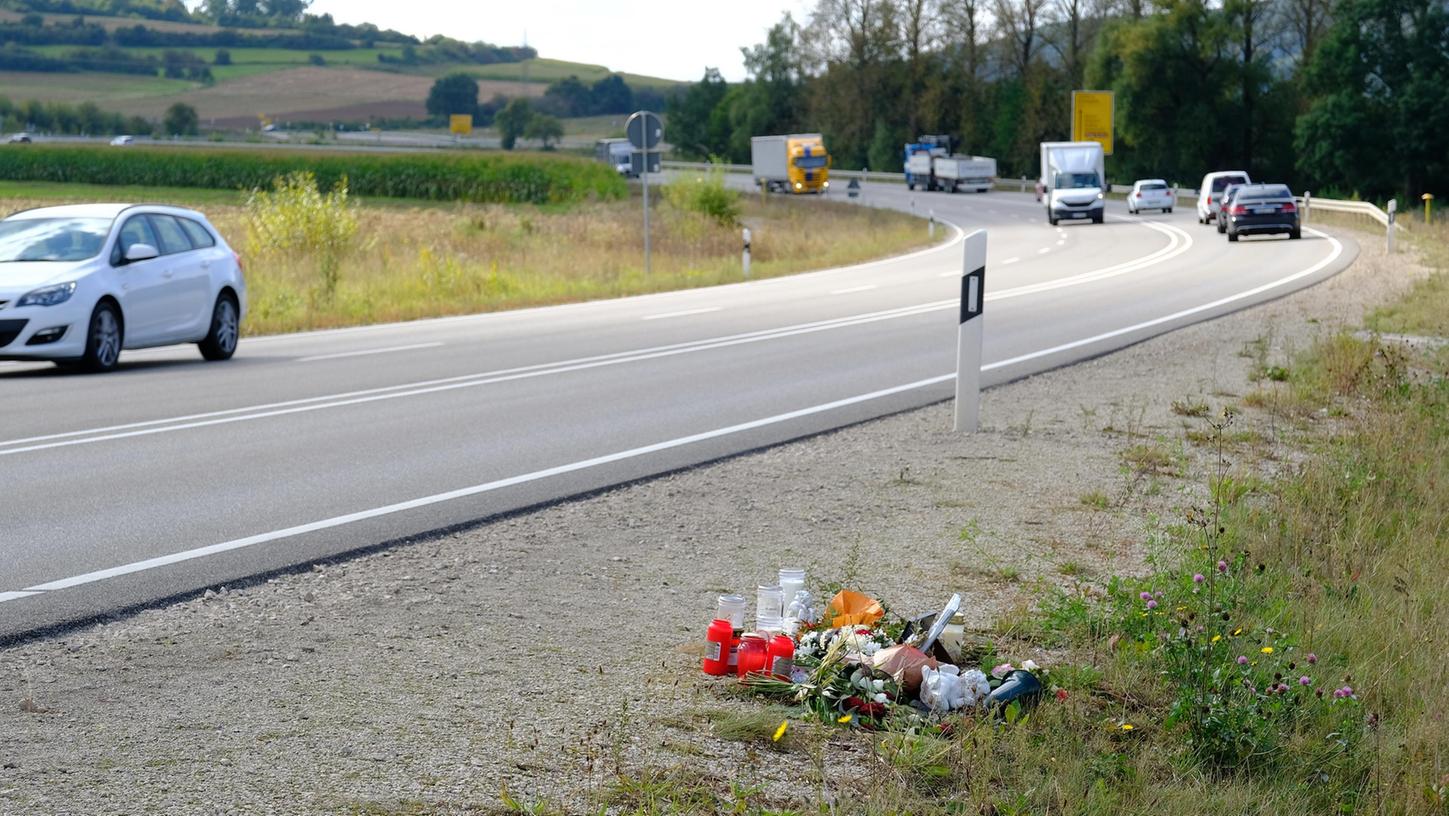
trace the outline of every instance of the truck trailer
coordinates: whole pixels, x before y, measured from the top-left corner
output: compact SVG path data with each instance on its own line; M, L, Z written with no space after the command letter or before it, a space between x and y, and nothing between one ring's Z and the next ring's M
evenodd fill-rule
M1041 183L1048 221L1054 227L1060 220L1089 219L1095 223L1103 223L1105 208L1105 164L1103 148L1099 142L1044 142L1040 144L1041 156Z
M830 158L820 133L764 136L753 137L751 141L752 173L757 184L770 191L782 191L794 194L823 193L828 189Z
M944 190L954 193L964 189L986 192L992 188L996 174L995 158L955 154L951 152L952 141L950 136L919 136L918 141L904 145L904 161L905 179L909 189L914 190L919 186L929 191Z

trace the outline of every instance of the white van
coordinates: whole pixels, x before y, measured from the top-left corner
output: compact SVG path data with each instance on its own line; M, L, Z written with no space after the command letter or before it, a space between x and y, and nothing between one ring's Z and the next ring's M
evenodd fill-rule
M1202 224L1207 224L1213 221L1216 215L1215 199L1231 184L1251 184L1251 179L1245 170L1224 171L1212 172L1204 176L1200 189L1197 205L1198 222Z

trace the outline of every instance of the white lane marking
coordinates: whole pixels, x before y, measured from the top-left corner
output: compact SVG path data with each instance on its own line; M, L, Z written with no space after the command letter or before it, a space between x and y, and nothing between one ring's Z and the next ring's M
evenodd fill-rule
M873 290L879 288L874 283L865 285L830 291L830 295L840 295L856 293Z
M298 358L296 362L307 362L338 359L421 349L439 347L445 344L441 342L430 342L398 346L310 356Z
M158 434L231 423L499 383L519 379L568 373L590 368L634 362L768 340L957 308L960 300L954 299L754 332L596 356L341 393L90 429L0 441L0 457L16 454ZM1180 255L1192 246L1191 236L1175 227L1146 222L1141 225L1162 232L1170 237L1169 246L1141 258L1075 276L988 293L982 299L989 302L1082 285L1143 269Z
M1066 239L1065 238L1057 240L1057 244L1058 246L1062 246L1066 243Z
M1 443L0 457L16 454L143 436L420 395L634 362L739 345L917 315L957 306L958 300L952 299L871 313L742 334L583 358L363 390L107 427L10 440Z
M512 486L708 440L954 380L956 375L952 373L744 423L482 484L229 541L166 555L31 586L19 591L0 592L1 603L45 592L73 587L330 528L493 491ZM1163 317L1092 337L985 365L982 370L994 370L1158 325L1215 308L1274 289L1318 272L1340 256L1343 249L1339 241L1316 230L1305 228L1307 232L1328 239L1333 246L1332 254L1307 269L1246 291Z
M1005 259L1001 262L1001 265L1008 265L1018 263L1021 259L1018 257L1013 257Z
M723 307L703 307L694 309L644 316L641 320L648 321L666 319L703 314L721 311Z
M1047 254L1052 250L1048 247L1045 247L1038 250L1038 254Z
M1331 241L1333 249L1328 256L1304 270L1257 287L1204 304L1186 309L1158 318L1079 340L985 365L983 371L994 370L1022 362L1055 354L1157 326L1207 311L1272 290L1316 273L1330 264L1342 254L1343 248L1341 242L1329 235L1309 228L1303 228L1307 232Z
M277 530L152 558L43 583L15 592L0 593L0 603L36 593L60 590L231 551L379 517L491 492L518 485L736 434L910 391L953 380L953 373L838 400L742 423L484 483Z

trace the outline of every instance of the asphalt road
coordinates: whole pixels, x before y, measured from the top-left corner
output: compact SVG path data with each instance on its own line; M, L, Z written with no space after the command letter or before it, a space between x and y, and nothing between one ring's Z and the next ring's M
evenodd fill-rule
M193 347L127 353L119 372L102 376L75 375L47 365L0 364L0 472L6 476L7 502L0 528L0 640L79 620L687 466L947 398L953 391L961 248L959 231L943 226L944 244L909 256L791 278L585 304L308 334L247 339L229 364L203 363ZM1229 244L1187 211L1134 218L1109 201L1107 223L1050 226L1029 195L910 193L897 185L869 185L863 203L934 212L940 220L989 232L984 383L989 385L1086 358L1309 285L1346 267L1358 250L1350 240L1307 231L1300 242L1274 237Z

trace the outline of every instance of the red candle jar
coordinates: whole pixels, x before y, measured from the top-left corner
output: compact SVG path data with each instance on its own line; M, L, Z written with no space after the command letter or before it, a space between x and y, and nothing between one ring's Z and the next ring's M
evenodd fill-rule
M769 658L766 638L758 633L750 632L742 636L738 656L737 674L742 678L752 674L762 674L766 672Z
M708 628L705 643L705 649L702 665L703 671L708 675L719 676L727 674L731 669L730 660L733 650L734 629L731 621L723 619L715 619Z
M791 638L782 634L776 636L769 640L767 650L769 661L769 673L778 679L790 681L793 667L794 644Z

